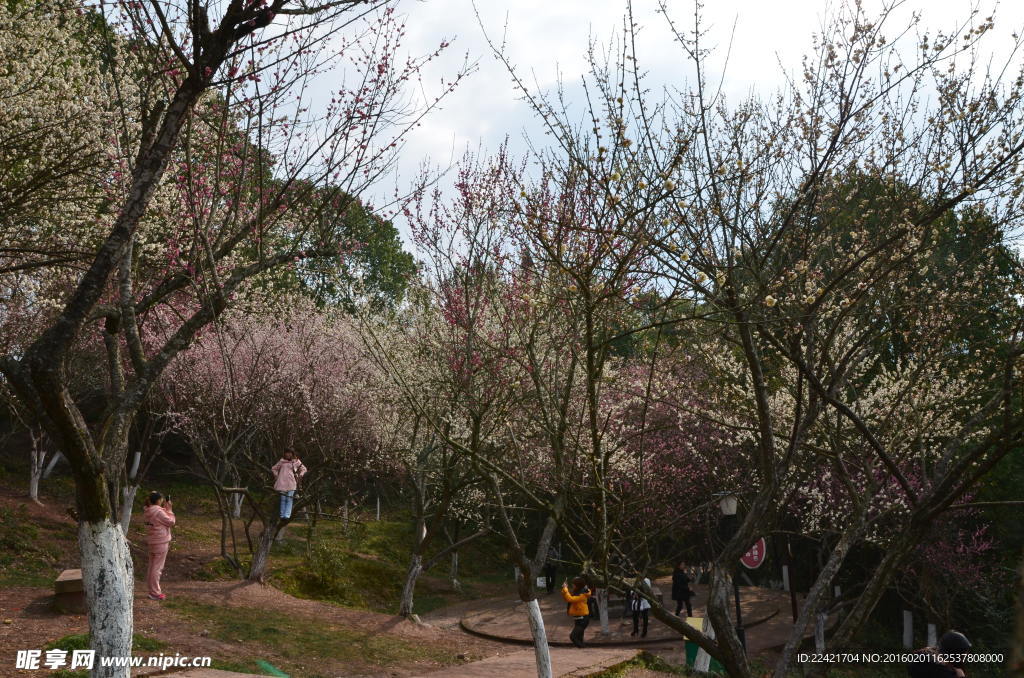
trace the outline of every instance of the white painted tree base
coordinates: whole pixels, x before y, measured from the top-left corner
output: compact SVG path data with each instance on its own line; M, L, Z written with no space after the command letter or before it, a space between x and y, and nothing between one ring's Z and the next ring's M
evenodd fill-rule
M89 612L88 616L93 649L96 653L96 661L91 674L92 678L130 678L130 667L101 667L100 657L131 657L132 649L134 584L132 562L127 542L119 524L106 520L98 523L81 522L79 526L79 539L82 558L83 583Z
M694 664L693 670L697 673L705 674L710 671L710 664L711 658L707 651L700 647L697 653ZM703 620L701 631L711 639L715 639L714 629L710 622L709 618L705 617Z
M140 485L128 484L122 490L122 502L120 516L120 525L124 534L127 535L130 526L135 498Z
M552 678L552 665L546 631L538 600L535 598L526 604L527 611L531 632L533 639L538 678Z

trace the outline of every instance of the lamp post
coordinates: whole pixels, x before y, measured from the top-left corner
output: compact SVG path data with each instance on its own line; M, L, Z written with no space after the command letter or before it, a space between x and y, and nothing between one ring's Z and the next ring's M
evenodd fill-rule
M723 541L727 541L734 536L738 528L737 510L738 506L738 498L735 494L727 493L720 498L719 505L722 514L721 527ZM739 565L737 562L733 574L733 582L736 619L736 634L742 646L746 651L745 632L742 622L738 576Z

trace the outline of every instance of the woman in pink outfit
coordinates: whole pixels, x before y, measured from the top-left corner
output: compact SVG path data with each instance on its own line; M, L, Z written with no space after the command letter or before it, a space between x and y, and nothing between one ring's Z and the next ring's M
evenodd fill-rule
M171 529L175 524L175 517L172 510L172 503L169 499L165 499L159 492L151 492L145 501L144 517L147 533L146 539L148 547L148 562L147 581L149 597L155 600L162 600L166 597L161 591L160 580L168 552L171 539Z
M280 519L285 520L291 518L295 492L298 486L298 481L307 471L306 467L296 458L293 449L286 448L283 453L283 457L271 468L275 479L274 488L280 495Z

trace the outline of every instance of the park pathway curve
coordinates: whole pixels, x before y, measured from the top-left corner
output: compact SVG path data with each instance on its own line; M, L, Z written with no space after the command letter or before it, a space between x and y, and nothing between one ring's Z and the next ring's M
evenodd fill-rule
M741 591L741 605L749 651L756 653L782 646L789 637L792 627L789 596L786 592L758 587L742 586ZM466 631L487 639L526 645L531 642L530 630L523 604L512 596L475 601L459 607L460 625ZM681 638L677 633L654 619L650 618L650 629L646 638L633 637L631 619L622 615L620 602L612 600L609 634L601 634L599 621L593 618L586 633L586 642L593 648L662 646L667 643L681 645ZM557 592L539 599L549 641L552 646L571 648L568 638L572 627L572 620L566 613L566 606ZM693 604L695 616L702 617L707 594L705 586L699 585L694 587L696 594ZM656 582L662 590L670 590L670 580L660 580ZM696 619L690 622L695 625L701 623ZM808 638L814 631L810 628L807 633Z

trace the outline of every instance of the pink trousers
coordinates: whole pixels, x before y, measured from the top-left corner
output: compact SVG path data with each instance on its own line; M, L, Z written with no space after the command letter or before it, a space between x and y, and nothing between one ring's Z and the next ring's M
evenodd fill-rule
M148 553L149 557L148 562L147 583L150 596L158 596L162 594L160 584L160 580L165 563L169 548L170 542L160 544L148 544Z

